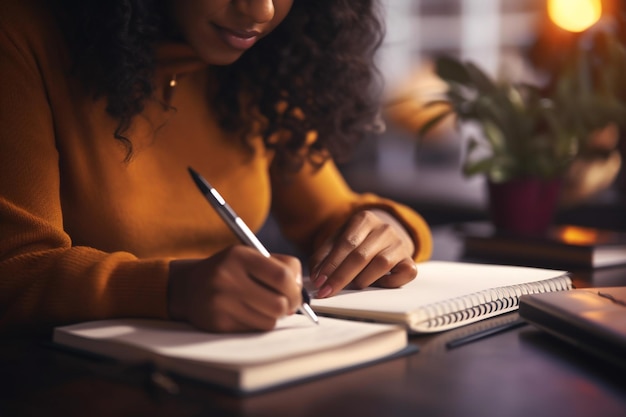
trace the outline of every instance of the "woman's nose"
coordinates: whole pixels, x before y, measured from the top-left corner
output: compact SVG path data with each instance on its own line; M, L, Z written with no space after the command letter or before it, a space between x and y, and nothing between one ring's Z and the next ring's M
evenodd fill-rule
M273 0L235 0L235 6L238 12L251 18L256 23L266 23L272 20L275 12Z

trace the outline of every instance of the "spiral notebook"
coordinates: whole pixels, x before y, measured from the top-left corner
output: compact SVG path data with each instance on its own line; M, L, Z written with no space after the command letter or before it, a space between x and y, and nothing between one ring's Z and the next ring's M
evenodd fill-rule
M518 309L520 295L567 290L573 287L568 271L516 266L440 261L429 261L418 264L418 276L404 287L394 289L370 288L362 290L345 290L330 298L320 299L314 298L311 303L312 308L319 314L340 318L402 324L412 333L429 333L447 330Z

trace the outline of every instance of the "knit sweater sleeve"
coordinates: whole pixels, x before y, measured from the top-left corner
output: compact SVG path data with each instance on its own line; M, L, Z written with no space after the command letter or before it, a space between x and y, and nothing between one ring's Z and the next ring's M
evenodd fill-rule
M415 247L414 260L418 262L430 258L432 251L432 237L428 225L420 215L409 207L371 193L358 194L351 190L332 161L328 161L320 170L314 170L306 165L296 176L286 181L275 179L273 186L273 212L285 236L307 252L316 248L346 222L350 215L357 211L370 208L382 209L392 214L405 228L414 241Z
M167 284L168 260L139 260L130 253L107 253L86 247L73 246L71 238L64 232L60 186L59 155L55 141L55 127L53 113L47 98L47 88L54 81L44 76L33 40L13 30L20 25L34 27L28 16L12 14L10 26L7 19L0 20L0 328L46 326L75 321L120 316L140 316L163 317L167 315Z

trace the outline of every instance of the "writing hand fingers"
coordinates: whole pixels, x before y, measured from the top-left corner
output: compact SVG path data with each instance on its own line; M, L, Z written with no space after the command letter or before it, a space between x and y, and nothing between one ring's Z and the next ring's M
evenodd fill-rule
M412 280L416 274L416 269L411 257L413 246L405 244L405 239L398 235L398 229L393 227L371 211L365 211L356 214L332 243L332 248L321 262L312 268L311 278L314 284L318 289L317 298L323 298L333 295L348 285L354 288L363 288L374 284L387 287L396 287Z
M204 260L188 262L184 264L173 262L170 267L170 310L173 317L187 320L198 327L211 331L226 332L234 331L267 330L273 328L278 318L295 311L301 302L301 269L299 261L294 257L280 256L266 258L249 247L237 245Z
M387 274L381 277L373 283L373 285L385 288L397 288L406 284L411 281L417 276L418 272L417 266L413 260L405 258L401 261Z

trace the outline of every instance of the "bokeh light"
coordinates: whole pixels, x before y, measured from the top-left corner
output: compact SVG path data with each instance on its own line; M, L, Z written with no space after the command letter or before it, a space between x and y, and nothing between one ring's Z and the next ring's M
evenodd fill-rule
M581 32L587 29L597 22L600 18L602 13L602 7L601 0L548 0L547 6L550 19L558 26L570 32Z

